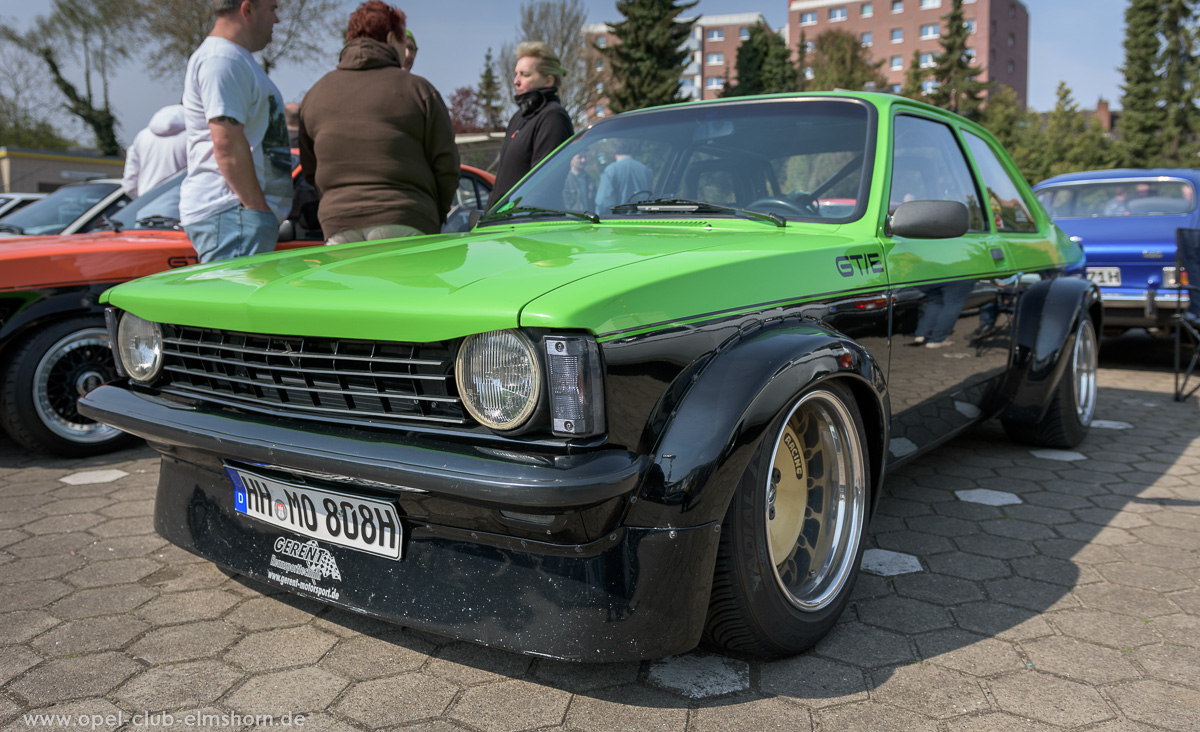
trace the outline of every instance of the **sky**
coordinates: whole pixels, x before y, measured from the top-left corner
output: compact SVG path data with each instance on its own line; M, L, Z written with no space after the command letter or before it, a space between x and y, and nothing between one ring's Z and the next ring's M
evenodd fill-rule
M1124 12L1129 0L1023 0L1031 15L1029 105L1040 112L1053 108L1057 83L1065 80L1081 108L1092 109L1100 96L1119 106L1121 76L1117 70L1123 60ZM520 0L423 0L419 3L393 0L405 13L421 47L414 71L430 80L447 99L456 88L477 85L487 47L497 51L502 44L515 38ZM120 69L109 92L119 121L118 140L125 146L158 108L178 101L182 91L182 79L174 83L159 81L146 72L142 60L134 59ZM710 15L761 11L771 27L777 30L786 23L788 0L702 0L692 12ZM336 63L337 49L331 42L327 62L281 68L272 75L287 101L298 101L306 90ZM37 14L45 12L49 3L0 0L0 18L12 18L20 31L28 28ZM585 0L589 22L614 22L621 19L615 8L615 0ZM91 139L81 127L69 131L82 141ZM79 83L83 77L68 65L67 77Z

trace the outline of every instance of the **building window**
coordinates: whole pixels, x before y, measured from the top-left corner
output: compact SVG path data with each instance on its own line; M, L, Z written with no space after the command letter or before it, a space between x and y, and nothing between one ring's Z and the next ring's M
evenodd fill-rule
M921 9L935 9L941 7L941 0L921 0Z
M926 80L921 83L921 89L924 94L929 94L935 91L938 87L938 83L934 80Z
M602 48L606 48L606 36L602 35L598 35L595 42L596 47Z
M919 64L921 68L930 68L936 65L934 53L922 53L919 58Z
M1009 10L1009 17L1011 18L1015 17L1015 5L1011 4L1010 3Z
M803 69L803 73L806 80L812 80L814 77L814 69L811 67L806 67Z
M890 37L892 43L903 43L903 33L902 29L892 29Z
M597 59L595 65L595 70L599 72L599 71L603 71L604 67L604 61L601 59Z
M920 27L920 39L923 40L935 39L940 36L938 24L927 24Z
M598 117L604 117L606 114L606 110L604 104L597 104L595 107L595 115Z
M739 31L739 39L743 41L748 40L750 35L750 31L749 28L743 27Z
M976 58L976 52L974 48L967 48L965 51L966 57L972 61Z
M815 47L815 42L806 40L803 45L804 45L804 50L806 53L810 53L814 51Z
M890 70L903 70L903 60L902 56L896 55L891 57L890 62Z
M1010 48L1015 46L1015 35L1011 33L1008 36L1007 43Z
M893 0L891 6L891 13L895 14L903 12L903 0Z
M861 34L861 43L863 47L872 47L873 43L873 34L870 32L865 32Z
M815 25L817 22L817 13L815 12L805 12L800 14L800 26L806 26Z
M968 33L968 34L972 35L976 33L976 20L968 20L964 21L964 25Z
M847 12L845 7L839 7L829 9L829 18L830 22L839 22L847 20Z
M868 2L861 5L861 17L873 17L873 3Z
M595 93L598 97L603 95L603 83L598 81L595 85Z
M723 29L716 28L714 29L709 29L707 32L707 41L724 41L724 36Z
M899 94L903 88L901 84L893 84L891 87L891 92L895 94Z
M723 77L711 77L706 77L706 88L711 89L723 89Z
M706 65L723 65L724 63L723 53L708 53L706 57Z
M1015 73L1015 65L1013 61L1009 59L1007 66L1007 70L1009 74Z

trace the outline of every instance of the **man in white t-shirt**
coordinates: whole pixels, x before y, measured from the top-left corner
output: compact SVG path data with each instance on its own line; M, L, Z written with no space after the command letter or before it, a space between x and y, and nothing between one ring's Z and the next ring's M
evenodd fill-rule
M278 227L289 210L292 192L291 159L282 95L251 55L265 47L271 39L278 0L209 0L216 16L214 29L188 61L183 98L187 131L187 176L182 184L180 198L181 222L202 263L272 250L277 242Z

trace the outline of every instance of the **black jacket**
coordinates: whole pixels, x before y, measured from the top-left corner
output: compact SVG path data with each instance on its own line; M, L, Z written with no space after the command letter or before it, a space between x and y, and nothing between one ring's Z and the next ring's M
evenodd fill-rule
M547 87L527 92L516 97L519 110L509 123L501 152L493 190L488 203L489 208L500 199L526 174L545 157L575 133L569 116L561 104L555 87Z

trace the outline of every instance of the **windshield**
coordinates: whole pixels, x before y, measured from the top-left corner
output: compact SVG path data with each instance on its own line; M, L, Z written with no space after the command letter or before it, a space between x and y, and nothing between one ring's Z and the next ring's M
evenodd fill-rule
M495 222L498 214L593 213L603 220L654 217L702 216L708 218L759 213L788 219L842 223L861 217L865 206L874 127L869 106L852 100L804 99L707 104L688 104L647 113L636 113L601 122L572 139L539 169L504 198L490 217Z
M1191 183L1183 179L1157 177L1153 178L1082 182L1049 186L1038 190L1035 195L1052 218L1116 217L1177 215L1192 212L1196 206L1196 191Z
M110 218L123 229L173 229L179 222L179 204L181 183L186 175L186 170L182 170L133 201Z
M117 183L103 183L98 182L65 186L0 220L0 231L31 236L57 234L119 187Z

